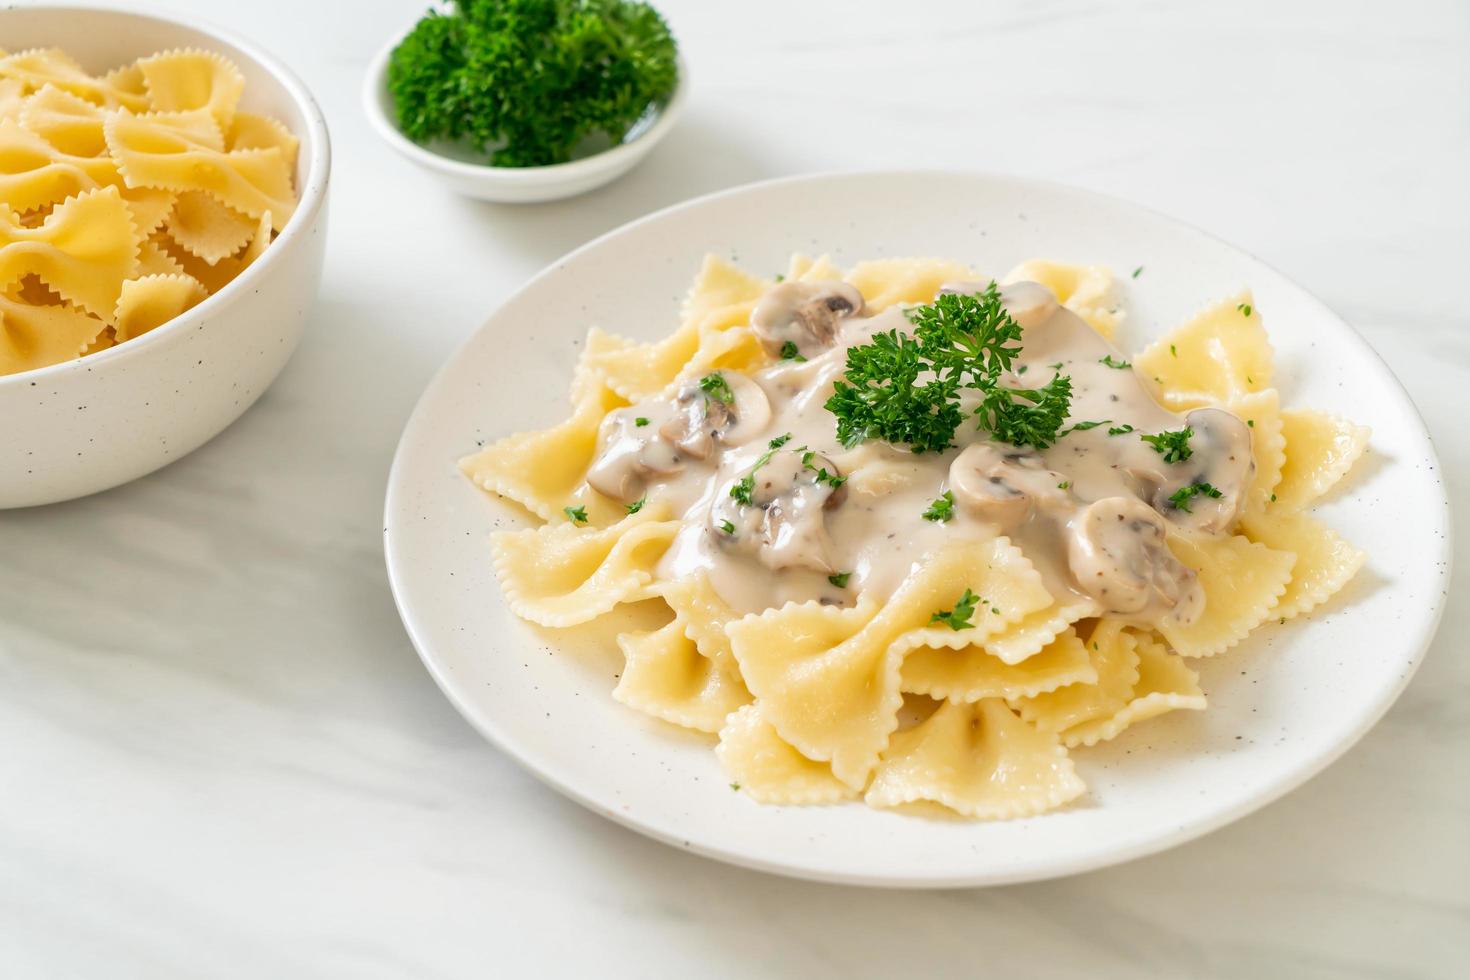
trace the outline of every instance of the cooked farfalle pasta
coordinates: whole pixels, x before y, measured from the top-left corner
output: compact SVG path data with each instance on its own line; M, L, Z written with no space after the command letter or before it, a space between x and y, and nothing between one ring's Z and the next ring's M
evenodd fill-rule
M299 142L278 120L238 109L246 81L236 66L215 52L192 50L163 51L96 76L58 48L0 53L0 375L32 370L104 350L156 328L217 292L257 259L296 209L294 177Z
M829 260L796 255L782 274L764 279L711 256L702 263L673 334L645 344L592 328L573 373L570 417L552 428L509 435L460 461L475 485L525 507L542 526L496 533L490 549L510 609L544 628L588 623L624 603L655 603L668 611L663 625L614 637L625 664L611 695L635 711L710 736L732 787L765 804L806 805L856 801L917 815L941 806L969 819L1016 819L1063 806L1087 792L1072 756L1166 712L1204 710L1207 698L1189 660L1222 654L1259 628L1306 614L1345 587L1366 557L1304 510L1341 480L1367 444L1368 431L1324 413L1282 407L1261 315L1248 291L1211 305L1130 359L1109 343L1123 321L1107 270L1031 259L995 282L956 262L912 257L861 262L845 273ZM1013 345L990 375L976 359L952 369L989 400L956 403L981 421L922 448L918 431L949 409L907 407L925 379L903 365L946 342L973 357L987 333L945 334L965 317L983 317ZM218 203L192 202L180 188L174 215L140 255L161 304L170 296L168 262L187 271L211 242L190 229L202 217L221 250L240 241L247 227L206 219ZM274 129L237 113L230 131L282 150ZM177 111L196 111L215 89L200 87ZM876 406L859 428L838 439L839 425ZM864 358L880 359L881 370L863 377ZM67 343L92 342L76 328Z

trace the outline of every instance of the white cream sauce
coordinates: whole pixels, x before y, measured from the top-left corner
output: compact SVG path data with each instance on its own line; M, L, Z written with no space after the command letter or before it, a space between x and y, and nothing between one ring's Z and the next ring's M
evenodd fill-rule
M862 592L882 600L898 588L915 564L942 547L1008 534L1040 571L1052 595L1091 597L1107 612L1148 623L1167 615L1188 622L1200 613L1204 599L1193 572L1178 563L1164 544L1165 522L1225 534L1238 517L1253 467L1248 426L1228 412L1206 408L1181 417L1157 405L1134 372L1119 352L1037 283L1004 286L1001 300L1022 329L1022 347L1003 386L1040 388L1060 372L1073 379L1069 425L1096 421L1104 424L1070 432L1042 452L998 442L967 417L947 452L919 454L875 440L846 450L836 441L834 417L823 407L846 366L846 350L888 330L913 331L901 308L866 317L849 288L834 283L827 297L809 283L788 283L772 288L752 316L769 348L791 341L807 360L784 360L748 375L721 370L712 395L695 376L661 396L608 414L589 481L597 490L626 503L642 497L667 500L685 524L658 569L668 579L706 574L721 597L740 612L760 611L794 600L849 604ZM1139 436L1186 427L1193 429L1188 460L1171 463ZM1194 495L1183 510L1168 500L1180 487L1209 482L1221 496ZM954 497L950 520L926 520L923 515L946 491ZM985 283L955 283L945 291L980 291Z

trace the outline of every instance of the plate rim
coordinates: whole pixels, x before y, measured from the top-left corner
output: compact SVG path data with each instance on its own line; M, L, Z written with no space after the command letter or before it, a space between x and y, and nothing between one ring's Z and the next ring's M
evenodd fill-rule
M1269 805L1314 778L1353 747L1378 724L1418 672L1441 623L1449 588L1438 590L1428 599L1429 613L1414 636L1405 640L1401 649L1413 652L1400 676L1384 688L1353 732L1240 800L1207 816L1127 845L1079 858L1044 859L1012 872L911 875L878 874L798 866L767 860L715 844L693 842L609 807L542 767L458 694L408 607L396 543L394 515L408 443L430 398L455 362L501 312L571 261L609 241L674 214L727 198L793 184L851 180L959 179L1004 184L1090 198L1111 206L1137 210L1247 257L1294 287L1322 314L1339 323L1360 352L1368 355L1406 407L1436 473L1440 474L1436 525L1443 529L1436 555L1426 555L1426 563L1442 564L1446 584L1453 576L1453 513L1439 455L1421 412L1396 374L1352 324L1310 290L1257 255L1191 223L1126 198L1052 180L998 172L957 168L883 168L866 170L828 170L753 181L679 201L622 224L557 257L500 301L443 361L423 389L405 423L388 472L383 515L384 562L396 610L415 651L441 692L471 727L538 780L592 812L651 839L728 864L786 877L836 884L899 889L989 887L1067 877L1125 863L1168 850L1204 836Z

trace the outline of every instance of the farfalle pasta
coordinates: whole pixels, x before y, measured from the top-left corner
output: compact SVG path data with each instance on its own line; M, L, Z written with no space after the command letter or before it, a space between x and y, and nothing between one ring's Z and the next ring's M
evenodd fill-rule
M845 273L826 258L794 257L783 274L767 279L710 256L699 270L675 331L645 344L592 328L572 378L572 414L553 428L507 436L460 461L476 486L524 506L541 526L496 533L490 554L511 611L546 628L585 624L626 603L654 603L667 612L662 626L612 637L625 662L611 696L629 708L710 737L731 785L761 804L866 804L915 814L939 806L971 819L1016 819L1064 806L1087 792L1073 756L1165 712L1205 710L1206 696L1190 660L1223 654L1254 631L1309 613L1344 588L1366 557L1306 510L1341 480L1367 445L1368 431L1325 413L1282 406L1261 314L1247 291L1216 302L1130 359L1111 344L1123 318L1106 269L1030 259L994 280L951 260L892 258L860 263Z
M159 327L224 287L262 254L296 209L294 174L299 144L278 120L238 108L246 82L237 67L217 53L193 50L164 51L95 76L59 48L0 53L0 375L36 369L104 350Z

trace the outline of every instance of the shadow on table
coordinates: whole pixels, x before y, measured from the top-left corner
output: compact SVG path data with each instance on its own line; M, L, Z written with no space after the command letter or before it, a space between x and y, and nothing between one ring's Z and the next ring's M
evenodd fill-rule
M755 156L749 143L736 141L728 131L696 117L690 117L640 166L610 185L567 200L529 205L503 205L465 199L465 204L496 238L509 239L538 267L623 224L686 199L778 175L771 165Z

